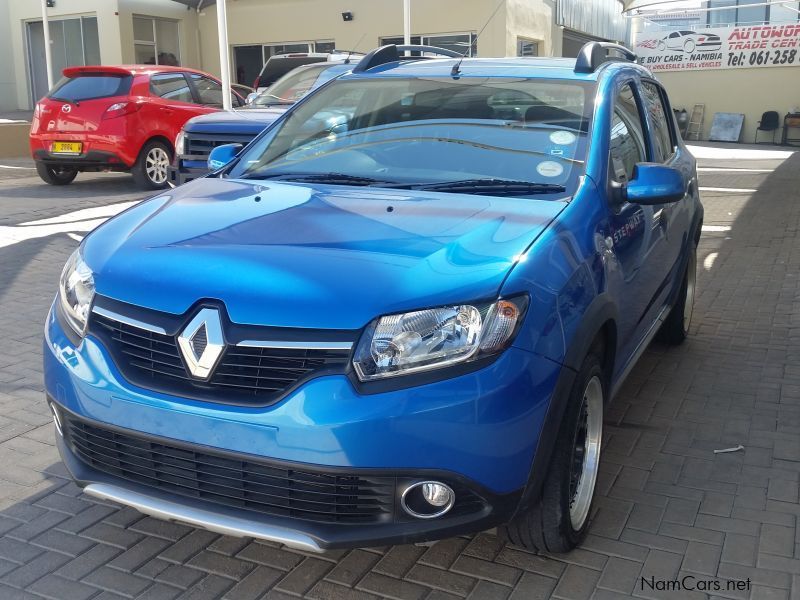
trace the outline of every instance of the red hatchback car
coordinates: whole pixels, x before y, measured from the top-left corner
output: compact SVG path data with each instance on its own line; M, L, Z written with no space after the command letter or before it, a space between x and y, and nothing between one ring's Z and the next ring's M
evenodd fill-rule
M222 87L217 79L203 72L181 67L136 65L132 66L92 66L70 67L63 70L64 76L48 94L35 107L30 136L30 147L40 177L49 184L62 185L72 182L79 171L130 171L138 185L147 189L158 189L166 186L169 166L174 152L173 144L184 123L194 116L219 110L222 105ZM237 92L232 92L234 106L241 106L246 102Z

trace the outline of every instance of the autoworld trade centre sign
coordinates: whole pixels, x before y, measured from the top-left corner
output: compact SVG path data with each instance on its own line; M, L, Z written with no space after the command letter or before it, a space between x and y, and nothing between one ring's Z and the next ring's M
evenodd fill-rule
M691 30L687 29L653 32L642 32L637 36L634 49L639 57L639 62L654 72L664 71L770 67L800 65L800 23L779 25L749 26Z

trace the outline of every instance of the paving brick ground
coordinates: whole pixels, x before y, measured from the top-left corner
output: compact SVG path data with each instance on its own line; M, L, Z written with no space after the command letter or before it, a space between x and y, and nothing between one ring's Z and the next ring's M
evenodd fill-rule
M707 226L700 247L699 291L691 340L678 348L652 346L608 409L599 493L589 535L583 547L567 556L537 556L503 544L491 533L442 541L430 547L403 546L311 555L245 539L236 539L148 518L133 510L88 499L68 479L53 444L53 430L42 396L40 343L42 325L62 264L77 242L62 232L0 247L0 485L0 599L35 598L69 599L276 598L354 599L387 598L439 600L461 598L499 599L728 598L779 599L800 598L800 533L797 528L800 457L800 153L784 161L778 156L742 159L702 158L700 176L702 186L754 189L756 193L703 191ZM66 188L45 187L28 172L0 172L0 227L58 216L69 211L139 198L127 176L83 176ZM706 593L650 590L641 579L672 580L685 576L688 582L718 581L723 588ZM725 589L728 581L750 579L750 590ZM713 449L744 445L743 452L714 455Z

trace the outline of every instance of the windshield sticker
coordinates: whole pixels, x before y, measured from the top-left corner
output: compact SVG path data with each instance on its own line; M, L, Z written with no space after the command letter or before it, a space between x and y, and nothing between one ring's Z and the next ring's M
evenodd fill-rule
M561 130L559 131L555 131L550 134L550 139L552 143L560 145L567 145L571 144L575 142L576 138L575 134L568 131Z
M564 170L561 164L553 161L545 161L540 163L537 167L537 171L541 176L551 178L560 176Z

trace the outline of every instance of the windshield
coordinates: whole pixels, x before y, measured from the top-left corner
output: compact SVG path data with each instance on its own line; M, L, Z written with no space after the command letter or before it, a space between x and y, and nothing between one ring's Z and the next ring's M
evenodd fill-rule
M130 76L110 74L82 74L72 78L63 77L48 96L53 99L70 102L78 102L86 100L117 96L126 95L130 88L132 78Z
M265 106L295 103L311 90L321 73L331 66L322 64L297 68L285 75L268 88L262 92L251 102L250 106Z
M571 192L583 172L589 119L591 84L558 80L465 77L459 78L358 78L337 80L315 93L265 136L255 141L230 171L229 177L324 182L341 184L416 188L465 193L512 193L520 196Z

